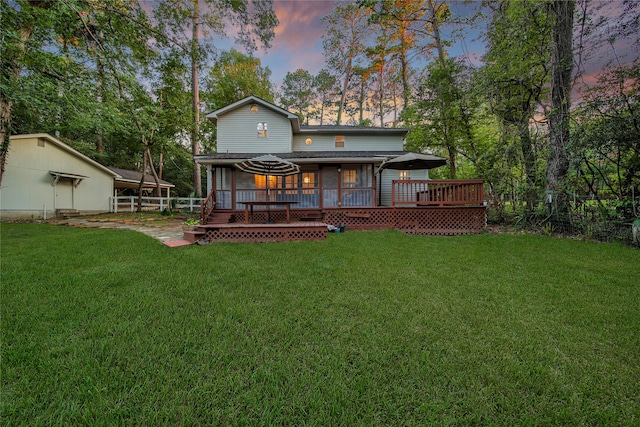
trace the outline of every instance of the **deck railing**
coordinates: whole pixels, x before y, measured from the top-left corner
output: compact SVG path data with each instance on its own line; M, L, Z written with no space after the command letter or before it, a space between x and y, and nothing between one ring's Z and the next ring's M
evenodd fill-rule
M392 200L393 206L419 206L480 205L484 204L484 180L479 179L477 180L396 180L392 181Z
M292 208L321 208L321 195L323 207L373 207L375 199L375 190L371 188L344 188L340 190L336 188L314 188L280 189L271 189L268 197L266 189L237 189L234 194L229 190L216 190L216 209L244 209L242 202L249 201L271 200L294 201L298 202ZM255 210L266 209L266 207L255 206Z
M216 205L216 191L212 190L206 198L201 204L201 224L205 224L207 220L214 210Z

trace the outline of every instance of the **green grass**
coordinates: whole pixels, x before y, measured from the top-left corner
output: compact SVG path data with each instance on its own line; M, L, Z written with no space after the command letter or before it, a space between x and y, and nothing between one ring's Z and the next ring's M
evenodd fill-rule
M1 224L2 389L0 425L346 425L638 425L640 421L640 251L618 245L581 242L530 235L488 235L452 237L407 236L398 232L351 232L328 236L327 241L262 244L219 244L170 249L139 233L119 230L83 229L33 224Z

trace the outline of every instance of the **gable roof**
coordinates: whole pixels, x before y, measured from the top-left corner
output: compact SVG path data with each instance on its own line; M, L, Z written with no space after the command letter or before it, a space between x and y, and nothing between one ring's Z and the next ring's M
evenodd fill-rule
M30 134L14 135L10 136L10 141L16 141L30 139L43 139L56 146L69 154L78 158L103 172L115 177L119 177L117 172L113 171L92 159L88 157L48 134L44 133L40 133L36 134Z
M220 116L244 106L252 104L256 104L268 109L276 113L284 116L290 120L294 132L298 132L300 130L300 126L298 116L265 100L253 95L247 97L207 114L206 118L210 119L215 125Z

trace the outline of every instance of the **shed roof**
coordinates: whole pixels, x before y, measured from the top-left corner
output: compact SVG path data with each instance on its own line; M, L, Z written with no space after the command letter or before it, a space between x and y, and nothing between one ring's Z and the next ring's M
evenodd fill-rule
M125 169L113 167L109 167L107 168L120 176L115 178L115 183L117 188L137 188L142 176L142 172ZM156 187L156 183L154 177L149 174L145 174L144 179L143 187ZM167 181L160 179L160 186L163 188L173 188L175 185Z

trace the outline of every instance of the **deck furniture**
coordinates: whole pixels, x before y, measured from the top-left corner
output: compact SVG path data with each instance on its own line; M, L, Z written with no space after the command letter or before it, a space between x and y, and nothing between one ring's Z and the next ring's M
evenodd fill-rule
M253 222L253 210L254 206L268 206L266 207L285 205L286 217L286 222L291 223L290 208L292 204L297 204L299 201L281 201L275 200L273 201L257 201L237 202L245 205L245 223L249 224Z

